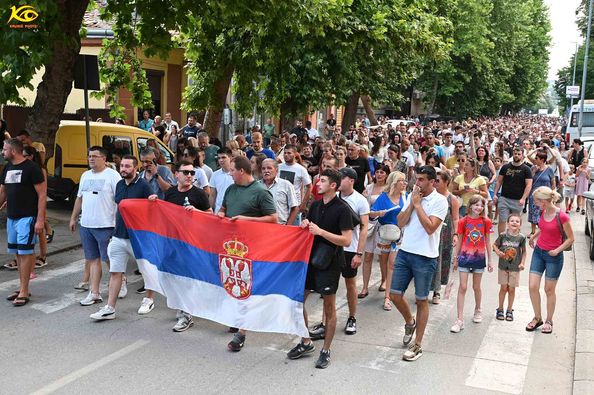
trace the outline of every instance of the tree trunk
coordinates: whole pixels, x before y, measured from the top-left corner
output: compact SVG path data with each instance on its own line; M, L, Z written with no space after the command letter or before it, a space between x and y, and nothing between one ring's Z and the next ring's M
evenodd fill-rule
M347 101L344 109L342 121L342 128L345 133L349 129L350 125L354 125L356 120L356 116L357 110L360 94L357 92L353 92Z
M373 126L378 125L378 122L375 116L375 114L372 107L372 100L370 96L368 95L362 95L361 98L366 114L370 122L370 125Z
M72 89L74 77L74 66L81 47L79 32L89 0L61 0L56 2L62 16L59 27L60 33L66 37L65 41L58 39L51 42L52 50L52 56L44 65L45 71L41 82L38 86L35 101L26 122L26 127L31 133L34 140L43 142L47 146L49 151L52 151L53 143L67 99Z
M226 99L229 89L234 70L234 66L230 64L224 68L222 75L214 84L212 91L212 100L210 105L208 106L204 121L204 130L212 137L217 137L222 140L222 136L219 135L222 116L225 107Z
M439 83L437 75L436 75L434 79L434 81L431 96L431 100L428 107L427 112L428 115L433 113L435 106L438 89Z
M290 131L295 124L295 119L297 110L295 104L290 97L281 103L280 112L280 121L279 136L285 129Z

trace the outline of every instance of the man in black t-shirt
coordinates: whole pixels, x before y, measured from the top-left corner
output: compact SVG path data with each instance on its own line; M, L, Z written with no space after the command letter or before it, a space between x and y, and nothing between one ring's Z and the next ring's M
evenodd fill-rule
M367 178L369 184L371 182L371 178L369 162L366 159L359 156L361 147L357 143L352 143L347 147L348 156L345 161L346 165L352 168L356 171L357 175L357 179L355 183L354 188L357 192L362 193L365 187L365 179Z
M532 173L530 169L524 162L524 157L522 147L516 147L513 151L513 161L502 166L499 173L494 191L493 203L498 205L499 213L498 233L504 233L508 216L512 213L521 213L523 207L530 193L532 186ZM498 192L501 187L501 196L498 198Z
M171 186L165 193L164 200L171 203L182 206L188 211L202 211L212 213L207 195L205 191L193 185L195 170L192 162L187 161L183 161L175 165L175 175L177 182L177 186ZM193 324L193 318L189 313L179 310L177 313L177 322L173 328L173 332L182 332L190 328ZM158 199L157 195L150 195L149 200L154 201Z
M23 306L29 302L29 281L35 258L34 249L37 239L36 234L40 234L44 227L46 208L46 195L47 185L43 174L38 165L22 156L23 145L20 140L14 138L4 141L2 153L4 158L9 162L5 167L0 178L0 206L7 202L7 218L8 252L16 255L20 281L20 290L11 294L7 299L13 302L13 306Z
M336 294L341 273L341 269L344 264L344 254L343 247L347 247L351 244L353 224L351 212L346 202L339 198L336 193L341 183L341 175L337 170L331 169L322 171L318 185L318 194L323 195L322 199L314 202L309 210L307 219L302 222L301 228L308 228L309 232L315 236L312 251L312 255L321 248L334 247L334 252L328 267L324 269L316 268L310 262L308 266L304 297L304 315L307 326L307 315L305 307L305 300L312 290L321 294L324 300L323 307L326 320L326 326L324 344L316 364L316 368L326 368L330 363L330 348L336 328ZM288 354L289 359L297 359L306 354L312 353L315 348L310 338L304 338Z

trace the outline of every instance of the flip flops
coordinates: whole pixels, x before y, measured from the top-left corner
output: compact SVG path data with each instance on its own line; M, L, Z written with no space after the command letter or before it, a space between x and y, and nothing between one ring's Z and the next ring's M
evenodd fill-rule
M357 297L359 298L357 299L362 299L366 298L369 294L369 292L360 292Z
M35 268L41 268L47 265L46 258L39 256L36 257Z
M553 331L553 322L550 320L546 320L541 330L541 333L546 334L551 334Z
M20 295L20 290L16 290L6 298L6 300L11 301L13 301L18 298L19 293ZM31 295L31 293L29 293L29 298Z
M542 319L537 319L539 318L534 317L530 323L526 326L526 331L532 332L536 330L539 327L543 325L543 323Z
M13 306L18 307L20 307L26 305L29 301L30 300L29 297L16 297L14 301L13 302Z
M14 259L8 263L2 266L5 268L11 270L16 270L18 269L18 265L16 259Z

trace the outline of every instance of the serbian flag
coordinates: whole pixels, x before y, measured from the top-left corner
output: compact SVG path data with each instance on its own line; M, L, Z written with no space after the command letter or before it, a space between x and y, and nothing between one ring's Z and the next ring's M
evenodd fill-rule
M303 306L305 281L313 237L310 233L297 227L247 221L232 221L202 212L187 212L183 207L159 200L129 199L120 202L119 209L128 230L132 247L147 288L166 296L168 307L185 311L195 316L211 320L229 326L253 331L285 333L308 337L303 315Z

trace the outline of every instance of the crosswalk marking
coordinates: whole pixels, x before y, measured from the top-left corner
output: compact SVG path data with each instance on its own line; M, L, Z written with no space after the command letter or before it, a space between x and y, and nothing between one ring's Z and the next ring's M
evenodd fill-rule
M514 304L514 322L492 320L474 359L472 366L469 371L465 384L467 386L512 394L518 394L522 393L534 338L531 334L525 332L523 326L532 319L533 314L527 287L516 287L516 298Z
M70 263L57 269L53 269L44 271L42 276L40 276L33 280L31 284L33 285L41 283L46 282L55 278L74 273L80 271L84 268L84 264L85 260L81 259ZM7 291L13 291L19 288L20 284L20 280L18 278L16 279L7 281L0 284L0 292Z

